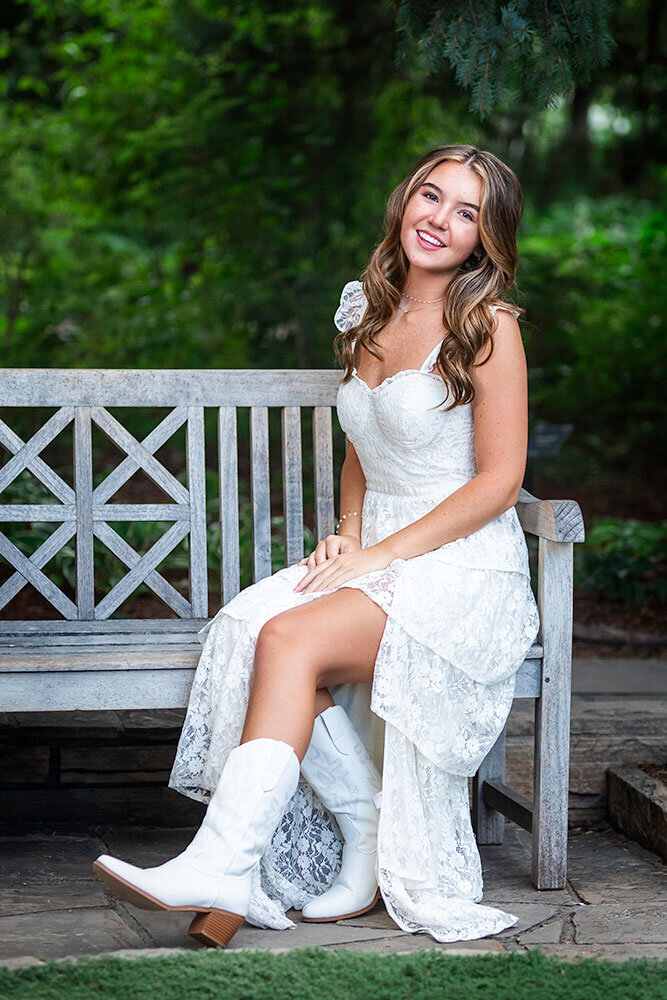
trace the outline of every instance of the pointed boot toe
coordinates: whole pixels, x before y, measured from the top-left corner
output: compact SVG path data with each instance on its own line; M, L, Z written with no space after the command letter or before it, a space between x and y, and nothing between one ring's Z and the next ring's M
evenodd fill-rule
M145 870L109 855L100 855L93 865L93 869L98 877L104 882L113 893L115 897L131 903L141 909L151 910L166 909L170 908L168 904L154 896L150 890L155 888L150 882Z
M188 933L195 939L210 946L225 946L244 921L250 905L253 875L298 784L299 762L291 745L268 738L259 738L240 745L230 753L199 830L188 847L176 857L156 867L140 868L108 855L101 855L93 864L94 871L117 896L142 909L188 910L196 912Z
M368 902L359 907L359 894L350 892L346 887L334 884L332 888L320 896L308 902L302 909L302 921L307 922L330 922L362 915L372 909L378 902L381 890L377 887Z

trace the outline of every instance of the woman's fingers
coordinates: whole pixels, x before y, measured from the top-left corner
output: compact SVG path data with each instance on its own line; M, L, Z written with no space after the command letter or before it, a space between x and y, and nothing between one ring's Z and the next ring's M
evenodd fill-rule
M310 555L300 560L298 565L308 565L310 570L332 559L346 551L352 548L346 541L336 534L332 534L321 540Z
M297 565L307 565L309 570L312 571L328 562L344 552L347 547L342 539L336 535L329 535L325 539L321 540L310 555L301 559ZM303 581L300 581L300 590L302 587Z
M307 564L311 569L320 563L326 561L326 554L322 555L321 551L318 559L318 551L323 543L319 543L315 550L307 557L304 557L297 565L303 565Z
M333 560L327 560L327 563L322 563L307 572L294 588L294 591L301 592L311 592L324 589L327 581L333 571Z

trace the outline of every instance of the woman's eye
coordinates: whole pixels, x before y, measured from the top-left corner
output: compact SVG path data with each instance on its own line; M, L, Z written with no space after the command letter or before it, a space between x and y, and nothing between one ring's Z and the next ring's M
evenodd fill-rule
M432 191L422 192L423 197L430 200L432 199L436 201L438 200L436 195ZM474 217L467 211L463 209L462 214L466 216L468 220L474 222Z

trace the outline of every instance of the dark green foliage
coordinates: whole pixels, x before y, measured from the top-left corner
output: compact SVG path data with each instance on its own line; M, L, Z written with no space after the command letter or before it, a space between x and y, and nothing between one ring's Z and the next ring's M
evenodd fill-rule
M343 282L358 276L378 238L387 195L425 149L448 142L471 142L496 153L514 168L525 188L528 208L520 231L519 301L528 309L523 328L530 373L531 418L576 425L561 457L579 475L650 473L655 462L659 427L664 418L664 324L661 299L665 246L665 136L658 101L664 82L662 9L641 0L615 4L415 4L305 2L266 5L250 0L226 6L203 0L139 0L128 5L99 0L15 0L0 11L0 59L5 76L0 94L0 359L8 367L333 367L333 314ZM437 9L448 25L460 15L466 32L450 63L448 46L432 52L441 68L425 71L416 39L396 62L397 40L431 28ZM484 122L467 107L490 43L501 90L530 84ZM540 108L541 88L555 88L554 65L562 58L564 87L576 70L582 52L578 87L555 107ZM617 42L612 61L600 70L608 53L607 29ZM565 39L552 27L566 13L570 28Z
M607 65L616 46L608 28L611 4L606 0L565 0L556 4L519 0L504 4L488 0L460 0L444 4L439 0L403 0L398 9L397 28L404 40L397 62L413 61L427 74L439 74L449 68L454 71L456 83L470 93L470 109L485 119L495 112L511 110L513 103L525 98L542 106L556 106L561 96L579 84L590 81L592 70Z
M643 522L635 519L621 520L608 518L597 522L588 532L585 543L575 546L575 565L576 585L582 589L596 593L607 600L614 600L629 604L640 604L646 597L656 597L661 600L667 600L667 519L657 523Z
M346 20L326 4L298 3L278 10L249 2L229 8L192 2L183 4L140 2L119 7L102 0L79 5L30 1L24 5L26 19L40 39L37 48L19 33L9 46L8 101L0 110L2 120L3 214L15 222L5 241L8 302L22 297L0 337L7 364L192 367L278 366L285 363L285 346L294 364L308 366L329 357L329 349L318 359L311 332L317 323L330 327L332 301L339 292L340 273L360 265L359 228L350 229L355 194L364 177L363 142L373 127L375 80L391 57L391 41L381 31L393 29L380 2ZM27 68L37 62L48 82L48 97L30 91ZM369 70L365 41L372 33L379 66ZM378 226L378 208L366 217L366 241Z
M124 960L108 957L75 963L66 962L8 972L0 970L0 991L6 1000L124 1000L130 996L133 1000L214 1000L378 1000L390 997L394 1000L469 1000L473 997L491 997L495 1000L656 1000L667 997L667 963L635 959L624 962L609 962L583 958L576 962L560 962L538 952L458 957L435 950L421 949L412 954L383 956L309 947L277 955L261 950L227 955L219 949L159 958Z
M606 470L625 475L639 474L650 476L658 460L667 412L663 388L666 375L663 282L667 215L649 203L625 194L599 199L581 197L554 205L543 215L527 210L520 243L519 300L528 309L524 326L529 366L531 414L547 422L574 424L574 430L563 451L561 463L578 466L574 472L589 481L597 478Z

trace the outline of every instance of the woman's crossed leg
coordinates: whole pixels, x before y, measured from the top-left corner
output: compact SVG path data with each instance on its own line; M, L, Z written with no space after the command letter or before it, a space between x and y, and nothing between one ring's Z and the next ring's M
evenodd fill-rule
M292 745L300 762L305 755L311 739L315 717L334 703L326 685L353 682L372 682L375 664L387 616L380 606L361 590L344 586L330 594L325 594L299 607L291 608L269 619L259 632L255 651L254 670L241 744L264 736L280 740Z

